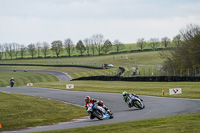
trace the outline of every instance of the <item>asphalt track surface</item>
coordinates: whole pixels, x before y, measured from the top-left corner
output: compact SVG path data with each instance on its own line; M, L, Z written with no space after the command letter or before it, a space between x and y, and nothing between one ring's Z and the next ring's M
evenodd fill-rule
M0 71L16 72L25 72L29 73L27 72L41 73L47 73L55 75L60 81L68 81L72 80L70 76L66 73L59 72L53 71L39 70L10 70L0 69Z
M139 96L144 100L145 108L141 110L134 108L129 108L124 102L121 94L113 93L109 93L87 92L75 91L61 90L44 88L28 87L15 87L11 88L1 87L0 91L17 94L22 94L52 99L61 101L74 104L80 106L84 106L84 97L88 95L99 100L103 100L106 105L114 114L114 118L106 120L96 120L98 119L91 120L87 117L80 119L46 126L33 127L21 130L15 131L6 131L2 133L14 132L15 133L34 132L65 129L80 127L112 123L127 121L161 117L166 116L180 115L180 114L200 112L200 99L193 99L171 98L160 97L146 96Z

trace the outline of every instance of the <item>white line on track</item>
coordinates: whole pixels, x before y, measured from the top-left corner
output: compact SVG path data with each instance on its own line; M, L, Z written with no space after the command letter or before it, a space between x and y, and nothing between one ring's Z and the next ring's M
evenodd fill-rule
M7 93L11 93L9 92L0 90L2 92Z

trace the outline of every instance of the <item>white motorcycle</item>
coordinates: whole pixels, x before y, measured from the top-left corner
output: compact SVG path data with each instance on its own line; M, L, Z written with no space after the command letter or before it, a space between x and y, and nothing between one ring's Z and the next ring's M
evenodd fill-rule
M110 110L107 110L107 111L102 107L95 104L90 103L87 107L88 107L87 112L89 113L98 119L101 120L108 118L111 119L114 117Z
M141 109L145 108L145 106L141 99L135 96L131 95L129 95L127 99L128 103L129 101L129 106L130 104L132 108L133 106L137 108Z

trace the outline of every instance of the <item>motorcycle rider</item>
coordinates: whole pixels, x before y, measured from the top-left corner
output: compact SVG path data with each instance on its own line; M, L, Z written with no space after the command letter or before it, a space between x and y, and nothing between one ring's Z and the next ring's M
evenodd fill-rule
M10 86L13 87L14 85L14 81L15 81L13 77L12 77L10 81Z
M96 99L90 98L90 96L86 96L85 99L85 105L87 111L88 107L87 107L89 103L95 104L93 103L99 104L97 105L103 107L107 112L108 108L103 104L103 101L100 101ZM94 117L91 113L90 118L90 119L94 119Z
M144 101L135 94L129 93L128 94L125 90L122 94L123 96L123 100L124 98L126 105L127 103L129 108L130 108L134 105L132 105L132 101L131 97L134 96L138 98L142 101ZM127 100L131 99L130 100L130 101Z

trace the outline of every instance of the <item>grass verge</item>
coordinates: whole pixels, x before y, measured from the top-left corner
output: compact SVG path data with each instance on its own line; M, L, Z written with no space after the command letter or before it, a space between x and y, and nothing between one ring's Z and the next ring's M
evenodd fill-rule
M37 59L27 59L9 60L0 60L1 65L2 64L34 64L53 65L81 65L92 66L96 66L100 67L102 62L106 64L112 64L116 67L121 66L132 66L132 64L154 65L155 65L163 63L164 59L161 59L160 56L159 57L161 51L148 51L146 52L130 53L113 55L97 56L81 57L63 58Z
M132 121L116 123L112 124L100 125L86 127L80 128L67 129L63 130L50 131L44 132L39 132L42 133L85 133L85 132L89 133L93 133L95 129L95 133L114 133L118 132L123 133L184 133L182 132L189 133L199 133L200 131L200 126L199 128L200 123L199 119L200 117L200 113L195 113L193 114L187 114L174 116L158 118L143 120Z
M37 73L21 72L14 72L0 71L0 87L10 86L10 81L11 77L14 77L15 81L15 85L13 86L22 86L27 84L28 83L45 82L59 81L57 77L51 74L43 73Z
M79 117L84 116L88 115L87 114L83 108L68 104L58 101L50 100L43 98L41 98L30 96L15 94L6 93L0 92L0 122L2 126L2 128L0 128L0 131L10 130L23 128L36 126L43 125L51 124L64 121L70 120Z
M0 66L0 69L17 70L41 70L56 71L66 73L68 73L73 79L81 77L95 76L104 75L116 75L121 71L117 68L107 69L106 70L100 69L80 68L82 67L51 67L35 66L23 66L23 69L22 66Z
M164 89L165 95L163 96L167 97L186 98L196 99L200 99L200 92L199 85L200 87L200 82L137 82L117 81L71 81L69 82L59 82L41 83L37 83L33 86L48 88L62 89L65 90L66 88L66 84L74 84L75 88L70 90L79 91L98 92L123 93L121 92L125 91L133 93L140 95L161 96L162 96L162 89ZM171 88L182 88L182 94L178 95L169 95L169 89Z

